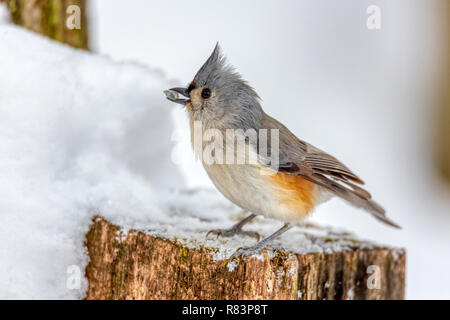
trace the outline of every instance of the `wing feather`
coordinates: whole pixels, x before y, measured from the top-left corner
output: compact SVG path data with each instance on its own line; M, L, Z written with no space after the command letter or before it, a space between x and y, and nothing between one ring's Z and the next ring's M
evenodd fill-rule
M279 170L286 173L296 175L317 184L345 200L356 207L364 209L381 221L396 228L401 228L394 222L386 217L385 211L382 207L372 200L369 192L359 186L364 184L363 180L361 179L339 160L323 151L299 139L281 123L267 115L266 116L262 127L266 129L279 129L279 146L280 150L279 165Z

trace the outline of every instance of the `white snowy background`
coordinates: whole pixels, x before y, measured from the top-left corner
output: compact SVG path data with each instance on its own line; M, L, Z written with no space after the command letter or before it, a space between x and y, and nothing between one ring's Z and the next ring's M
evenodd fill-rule
M223 212L240 212L224 201L217 201L217 194L205 191L193 197L175 190L180 187L213 187L200 166L192 161L186 117L183 111L166 101L161 93L163 89L188 83L210 53L216 41L220 42L229 60L262 95L265 110L283 122L302 138L335 155L361 176L376 199L386 207L391 218L404 226L401 232L382 225L369 216L335 199L317 209L312 220L350 230L365 238L407 248L407 298L450 298L450 232L450 190L436 177L431 160L433 131L432 112L444 51L443 1L273 1L135 1L126 6L119 0L93 0L90 9L92 43L95 54L74 50L7 24L4 10L0 5L0 242L0 298L83 298L87 282L82 276L80 289L71 290L66 286L68 265L77 265L82 272L88 260L82 244L93 213L100 213L113 222L129 227L147 228L166 236L191 237L198 230L202 236L211 226L222 227L231 224ZM382 10L382 28L378 32L366 29L366 7L376 3ZM301 234L291 231L279 243L300 250L316 248ZM267 235L280 224L266 219L252 228ZM249 244L235 240L216 240L227 249Z

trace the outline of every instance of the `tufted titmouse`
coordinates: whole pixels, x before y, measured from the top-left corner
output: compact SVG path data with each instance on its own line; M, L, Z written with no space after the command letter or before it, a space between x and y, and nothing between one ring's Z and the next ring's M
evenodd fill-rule
M216 235L229 236L240 234L253 236L256 234L240 229L258 214L271 218L279 219L285 223L283 227L254 246L238 249L234 255L248 255L259 251L274 239L308 216L318 204L322 203L333 196L337 196L354 206L365 210L381 221L394 227L401 228L386 216L384 209L371 199L371 194L359 186L364 184L362 180L334 157L299 139L281 123L265 113L260 104L259 96L225 60L218 43L212 54L197 73L187 88L174 88L165 91L166 97L171 101L184 105L189 113L191 132L191 139L196 155L202 157L202 163L209 177L220 192L233 203L252 214L228 230L212 230ZM230 135L230 130L242 133L254 131L256 135L245 135L243 142L245 151L243 156L235 146L235 141L240 134ZM219 161L208 161L203 154L208 147L214 159ZM208 130L212 130L214 139L202 139ZM270 133L270 138L264 137L261 132ZM271 152L270 158L267 154L267 145ZM178 93L187 98L180 98ZM222 150L217 146L224 146ZM231 160L226 155L231 155ZM198 136L202 141L198 142Z

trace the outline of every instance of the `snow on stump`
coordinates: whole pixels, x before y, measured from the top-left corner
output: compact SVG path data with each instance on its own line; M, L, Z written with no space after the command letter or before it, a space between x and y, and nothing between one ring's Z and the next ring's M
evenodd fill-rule
M337 299L405 299L405 252L401 249L385 247L354 239L342 239L308 235L308 240L328 247L327 252L299 253L273 249L263 251L261 256L244 258L232 261L214 258L219 249L200 244L195 249L175 239L171 240L139 231L132 230L125 232L118 226L112 224L101 217L96 217L85 240L90 260L85 272L89 283L86 299ZM349 243L344 250L332 252L328 249L334 245L339 246L342 241Z

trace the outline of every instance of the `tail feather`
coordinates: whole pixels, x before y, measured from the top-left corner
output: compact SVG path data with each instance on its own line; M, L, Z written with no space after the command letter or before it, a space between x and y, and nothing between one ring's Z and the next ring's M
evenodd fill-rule
M314 173L316 174L301 174L302 177L307 180L313 182L330 191L337 196L348 202L352 206L362 209L368 212L378 220L396 228L401 229L399 225L387 217L385 211L381 206L371 199L370 193L360 187L348 182L341 178L334 176L333 180L328 178L322 174ZM339 182L345 183L348 186L345 186Z
M396 223L392 220L387 217L385 211L382 207L372 200L367 200L368 206L367 212L368 210L374 217L383 222L391 226L396 228L401 229L401 226Z
M339 192L335 189L336 194L345 200L350 204L355 207L360 208L370 213L374 217L380 221L386 223L386 224L396 228L401 229L399 225L387 217L384 209L378 204L374 201L370 199L364 199L354 194L352 191L339 188Z
M315 179L310 179L313 181L333 192L333 193L346 201L351 205L358 208L362 209L368 212L378 220L396 228L401 229L399 225L387 217L384 209L378 204L374 201L370 199L370 195L365 197L364 196L366 191L358 187L356 190L352 190L335 181L330 180L323 176L315 175ZM361 190L365 191L361 193Z

